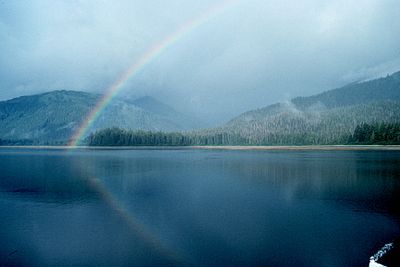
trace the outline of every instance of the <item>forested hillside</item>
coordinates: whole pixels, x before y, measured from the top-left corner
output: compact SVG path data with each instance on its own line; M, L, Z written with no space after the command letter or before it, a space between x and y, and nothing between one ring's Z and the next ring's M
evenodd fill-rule
M72 132L82 119L83 116L88 113L100 96L82 92L62 91L54 92L31 96L24 96L6 101L0 102L0 138L8 140L7 142L11 144L14 142L18 144L26 142L36 143L47 142L56 142L68 139Z
M22 97L0 102L0 139L2 139L4 144L65 144L99 100L101 95L72 91L55 91L47 93ZM148 97L147 106L142 108L139 104L140 100L136 104L122 99L115 100L101 113L88 132L111 127L118 127L126 129L138 130L167 131L176 131L192 129L193 124L196 124L196 120L187 116L187 124L185 124L184 116L170 107L149 97ZM164 109L168 109L170 113L163 113Z
M263 144L254 143L249 139L245 139L237 135L230 133L209 133L205 134L189 133L169 133L145 131L129 131L117 128L110 128L98 131L88 137L88 144L92 146L180 146L225 145L271 145L267 143ZM338 139L330 144L335 145L400 145L400 123L379 123L371 124L363 123L356 126L355 130L351 133ZM289 139L288 141L299 143L282 143L288 145L294 144L301 145L311 144L301 140Z
M292 102L297 108L301 109L308 108L314 105L322 106L328 108L347 106L387 100L400 100L400 72L396 72L383 78L373 80L359 83L353 83L337 89L331 90L309 97L298 97L293 99Z
M125 144L162 145L293 145L332 144L348 144L357 127L361 125L384 125L396 124L400 122L400 71L387 77L361 83L355 83L313 96L296 98L287 103L279 103L255 110L246 112L233 119L221 127L182 134L171 134L147 132L120 132L116 129L98 132L90 137L89 143L93 145L105 144L110 145L121 143ZM105 142L110 134L115 135ZM118 135L125 139L119 140ZM394 142L392 139L387 142ZM353 140L353 142L362 142Z
M354 131L353 135L349 138L349 143L354 144L364 144L368 145L377 144L382 145L393 144L400 145L400 123L382 123L370 124L364 123L357 126Z
M92 145L146 144L191 145L299 145L322 144L342 144L347 142L358 126L362 125L395 124L400 122L400 71L387 77L360 83L355 83L310 97L298 97L287 103L279 103L243 113L222 126L206 130L183 132L201 125L199 121L187 115L179 113L172 108L150 97L129 100L117 99L107 106L94 123L88 132L96 133L87 140ZM64 91L56 91L39 95L21 97L7 101L0 102L0 138L3 144L65 144L95 105L101 96L82 92ZM114 136L120 136L125 140L119 140ZM117 128L126 130L122 134ZM161 132L182 132L165 134Z
M249 143L262 145L275 144L279 144L283 145L290 144L328 144L341 143L345 141L349 134L353 132L356 126L362 123L396 122L400 122L400 102L396 101L382 101L365 104L361 104L350 106L337 107L329 109L325 108L298 109L292 104L279 104L260 110L246 113L229 122L229 123L214 131L235 133L249 140Z
M215 131L234 133L249 140L251 144L325 144L344 143L349 134L354 131L356 126L365 123L373 124L378 123L393 123L400 122L400 71L387 77L360 83L355 83L310 97L298 97L287 103L281 103L268 106L264 108L243 113Z

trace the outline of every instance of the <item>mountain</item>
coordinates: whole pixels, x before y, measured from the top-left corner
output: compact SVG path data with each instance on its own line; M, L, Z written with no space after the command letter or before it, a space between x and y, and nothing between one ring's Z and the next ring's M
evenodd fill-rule
M246 112L233 119L226 124L218 128L207 132L207 134L218 133L228 133L237 135L251 144L324 144L342 143L354 130L356 126L362 123L384 123L400 122L400 71L389 76L360 83L355 83L319 94L307 97L298 97L289 102L275 104L259 109Z
M159 132L157 143L163 144L165 140L178 144L212 144L235 145L243 144L254 145L293 145L316 144L346 144L356 127L365 123L379 127L379 123L400 123L400 71L384 78L358 83L351 84L308 97L298 97L288 102L270 105L263 108L246 112L217 128L189 132L184 135L172 134L165 136ZM57 91L38 95L21 97L6 101L0 102L0 139L13 140L30 140L34 143L63 143L70 138L90 111L100 99L101 95L69 91ZM137 99L115 99L104 110L94 122L88 133L101 129L113 127L130 130L175 131L194 129L198 122L194 119L181 113L151 97L145 97ZM122 132L113 136L112 141L118 142L119 134L127 134L132 141L137 139L136 132ZM154 143L155 135L148 133L149 145ZM119 131L110 131L98 136L117 133ZM140 141L145 137L139 136Z
M162 103L154 98L149 96L145 96L143 97L132 100L131 99L131 103L138 107L142 108L144 110L157 114L163 114L166 116L170 116L170 115L174 116L179 115L179 113L169 106L163 103Z
M63 144L70 138L96 104L102 95L73 91L54 91L41 94L28 96L24 96L9 100L0 102L0 139L13 141L18 140L23 143L47 144ZM113 100L98 117L88 132L94 131L105 128L114 127L136 130L167 131L179 131L191 129L196 123L195 120L177 112L172 108L152 98L148 97L134 101L118 99Z
M330 108L362 104L387 100L400 100L400 71L386 77L359 83L352 83L343 87L331 90L309 97L299 97L295 98L291 101L297 108L306 108L316 104L326 106L324 107Z
M205 124L199 119L189 115L182 113L176 111L176 110L152 97L148 96L135 99L130 102L138 107L142 108L144 110L151 113L156 114L164 118L168 121L172 121L178 125L181 129L188 130L203 128Z

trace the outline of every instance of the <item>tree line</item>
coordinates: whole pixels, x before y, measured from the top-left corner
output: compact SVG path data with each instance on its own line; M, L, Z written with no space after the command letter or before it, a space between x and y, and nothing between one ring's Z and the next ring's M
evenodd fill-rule
M116 128L110 128L97 131L89 136L86 141L88 145L93 146L204 146L208 145L212 146L221 145L301 145L352 144L381 144L385 145L390 144L400 144L400 123L381 123L371 124L363 123L355 127L354 133L349 135L337 136L335 139L316 136L312 133L290 134L269 134L256 139L253 137L245 137L237 133L221 132L213 130L207 131L183 133L175 132L167 133L163 132L141 131L135 131Z
M390 144L400 144L400 123L383 123L371 124L363 123L355 127L353 135L349 139L349 143L354 144L379 144L383 145Z
M0 139L0 146L30 146L35 145L35 142L33 140L29 139Z
M87 144L91 146L183 146L206 145L225 145L234 144L238 145L246 143L246 140L238 135L226 133L197 133L163 132L141 131L143 130L136 131L126 130L113 127L115 128L109 128L97 131L89 135L87 139Z

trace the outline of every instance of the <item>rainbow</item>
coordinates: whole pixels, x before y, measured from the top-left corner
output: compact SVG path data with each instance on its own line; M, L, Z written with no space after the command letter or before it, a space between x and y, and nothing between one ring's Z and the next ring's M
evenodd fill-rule
M73 147L79 146L91 127L103 111L110 103L118 93L122 87L130 78L136 74L155 58L161 54L164 50L175 43L185 35L191 32L214 17L220 14L228 7L239 1L237 0L223 0L209 7L201 14L183 24L174 31L159 42L148 49L143 55L133 62L133 64L107 89L103 95L76 130L70 139L68 146Z
M176 265L189 265L188 259L184 258L177 248L173 249L168 246L159 238L155 235L143 224L131 213L125 208L121 204L107 189L99 179L94 177L87 179L88 185L97 192L102 199L115 214L119 216L125 223L136 237L140 238L144 242L160 255L167 259Z
M169 241L164 237L160 236L150 227L142 222L133 211L128 208L120 201L117 195L113 194L106 185L107 177L102 177L94 174L93 169L87 167L87 161L82 161L76 158L71 163L72 169L77 176L89 190L98 196L100 201L110 210L110 215L115 216L120 219L128 232L125 234L131 234L143 243L152 252L171 263L171 265L186 266L193 266L192 262L194 261L190 255L186 255L180 248ZM93 162L89 162L89 166L93 166ZM71 153L78 152L74 150L70 150Z

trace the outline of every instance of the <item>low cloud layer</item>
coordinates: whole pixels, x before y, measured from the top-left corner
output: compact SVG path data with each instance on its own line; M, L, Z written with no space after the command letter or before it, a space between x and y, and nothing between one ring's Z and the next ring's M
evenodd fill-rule
M136 96L151 95L172 105L178 109L196 114L200 117L214 123L225 120L245 110L260 107L278 101L284 101L298 95L307 95L340 86L349 82L371 79L400 69L400 8L397 1L321 1L317 0L289 1L246 0L227 7L224 12L182 37L125 84L120 93ZM102 92L136 59L150 46L158 42L178 27L219 1L198 1L174 0L166 2L161 0L147 1L140 0L132 1L42 1L0 1L0 100L26 94L63 89Z

